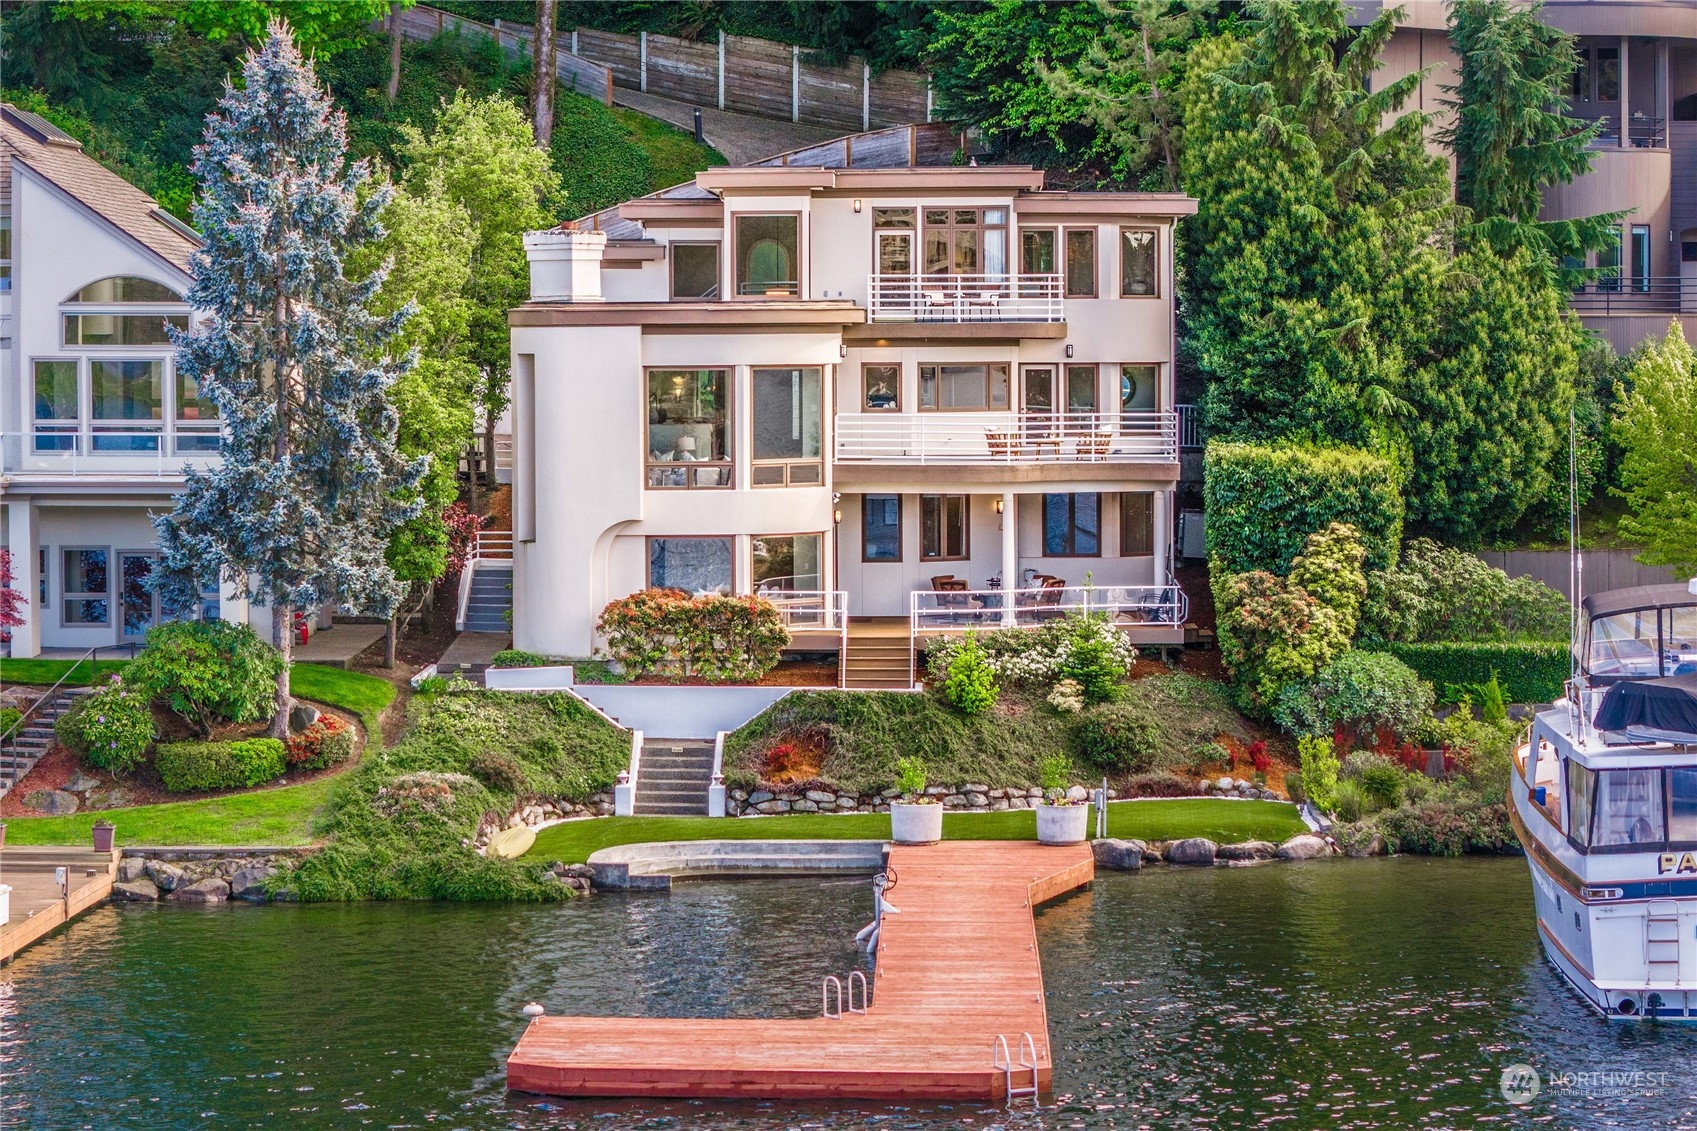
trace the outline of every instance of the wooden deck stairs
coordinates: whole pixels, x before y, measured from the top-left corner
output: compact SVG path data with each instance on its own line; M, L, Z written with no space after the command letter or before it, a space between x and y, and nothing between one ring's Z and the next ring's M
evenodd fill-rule
M850 689L906 689L911 686L913 643L907 618L850 618L844 648L842 678L844 687Z

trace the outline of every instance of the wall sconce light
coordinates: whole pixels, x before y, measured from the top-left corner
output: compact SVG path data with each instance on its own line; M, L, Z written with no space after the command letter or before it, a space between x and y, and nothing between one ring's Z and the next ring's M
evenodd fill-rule
M839 354L840 358L846 358L847 350L846 344L840 344L839 349Z
M1071 359L1074 355L1074 348L1073 344L1069 343L1065 345L1065 357Z
M1000 496L994 499L994 512L998 515L1004 514L1004 501Z
M853 200L852 206L853 210L856 214L862 213L862 200L858 198Z
M840 524L843 518L841 507L834 508L833 517L834 524Z

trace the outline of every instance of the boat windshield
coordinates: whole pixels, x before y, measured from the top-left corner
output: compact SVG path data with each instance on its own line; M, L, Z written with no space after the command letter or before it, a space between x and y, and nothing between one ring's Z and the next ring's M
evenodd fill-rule
M1661 769L1621 769L1598 772L1595 835L1591 843L1597 847L1628 845L1657 846L1665 840L1662 792L1663 773Z
M1697 605L1667 608L1647 608L1594 617L1590 622L1589 642L1586 669L1588 675L1608 679L1646 679L1697 672Z

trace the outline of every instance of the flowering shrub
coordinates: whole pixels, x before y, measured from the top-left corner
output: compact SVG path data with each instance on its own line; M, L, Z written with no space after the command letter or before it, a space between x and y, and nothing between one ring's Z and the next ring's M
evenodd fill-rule
M976 715L995 705L997 692L994 670L988 664L974 632L969 629L961 646L957 649L949 666L944 689L949 701L965 715Z
M435 815L445 813L454 807L456 790L478 786L476 780L465 774L446 772L418 771L397 776L391 783L378 789L371 801L371 808L380 815L388 818Z
M457 577L463 569L476 542L476 535L488 519L474 513L462 502L456 501L442 511L441 520L447 536L447 561L445 577Z
M1080 713L1086 705L1083 686L1073 679L1062 679L1055 686L1047 698L1048 704L1060 713Z
M344 762L353 755L354 733L347 721L338 716L326 713L304 730L288 738L285 743L287 760L290 765L303 770L318 770Z
M285 768L284 743L272 738L255 738L236 742L195 742L163 744L158 747L155 763L166 790L172 792L193 792L251 787L281 777Z
M606 643L605 651L633 677L656 671L673 678L696 676L713 683L758 679L776 665L789 638L777 608L761 597L693 596L677 589L647 589L607 604L596 627Z
M80 699L55 724L56 738L90 766L116 774L125 774L141 765L154 738L154 725L148 695L126 685L119 676L113 676L106 686Z
M1249 745L1246 752L1252 766L1257 773L1264 774L1271 769L1271 758L1266 751L1266 743L1262 740L1257 740Z
M1033 629L1003 629L976 636L987 663L1000 682L1016 686L1039 687L1052 685L1062 678L1071 678L1086 688L1090 685L1080 677L1086 671L1094 678L1112 668L1111 684L1118 684L1137 657L1137 649L1128 636L1103 619L1074 616ZM965 638L944 638L933 642L927 654L927 667L932 683L942 683ZM1101 648L1088 647L1081 670L1067 670L1075 649L1083 645L1090 646L1099 643Z

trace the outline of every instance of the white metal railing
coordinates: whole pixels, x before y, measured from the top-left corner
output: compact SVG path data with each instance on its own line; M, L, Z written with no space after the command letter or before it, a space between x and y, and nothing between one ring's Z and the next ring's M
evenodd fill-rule
M1000 464L1176 461L1179 444L1178 414L1168 411L1107 413L1082 412L1052 413L977 412L839 413L835 419L834 458L839 461L915 464Z
M1141 586L1076 586L1003 590L915 591L910 594L910 630L915 633L973 627L988 629L1036 627L1075 613L1105 617L1118 626L1151 625L1182 626L1188 618L1188 598L1180 586L1173 584Z
M785 628L790 631L845 631L847 622L847 591L797 590L762 584L756 587L755 595L773 604L777 609Z
M1040 1083L1038 1057L1034 1039L1028 1031L1021 1034L1019 1058L1017 1063L1012 1059L1005 1035L996 1035L992 1045L992 1068L1005 1074L1005 1104L1010 1108L1018 1096L1031 1096L1035 1108L1039 1102ZM1016 1086L1014 1080L1015 1071L1030 1071L1031 1083L1027 1086Z
M81 476L96 475L138 475L156 477L181 475L185 462L203 468L217 463L221 434L215 430L180 430L169 433L161 428L105 428L80 429L73 422L65 425L38 425L33 431L0 433L4 467L8 473Z
M868 277L869 320L875 322L927 322L950 323L989 322L1035 322L1056 323L1064 321L1063 281L1059 274L999 274L943 275L873 274Z
M511 530L481 530L476 533L474 543L464 567L460 570L456 611L456 631L464 631L475 574L480 568L490 564L511 568L513 556L513 538Z

